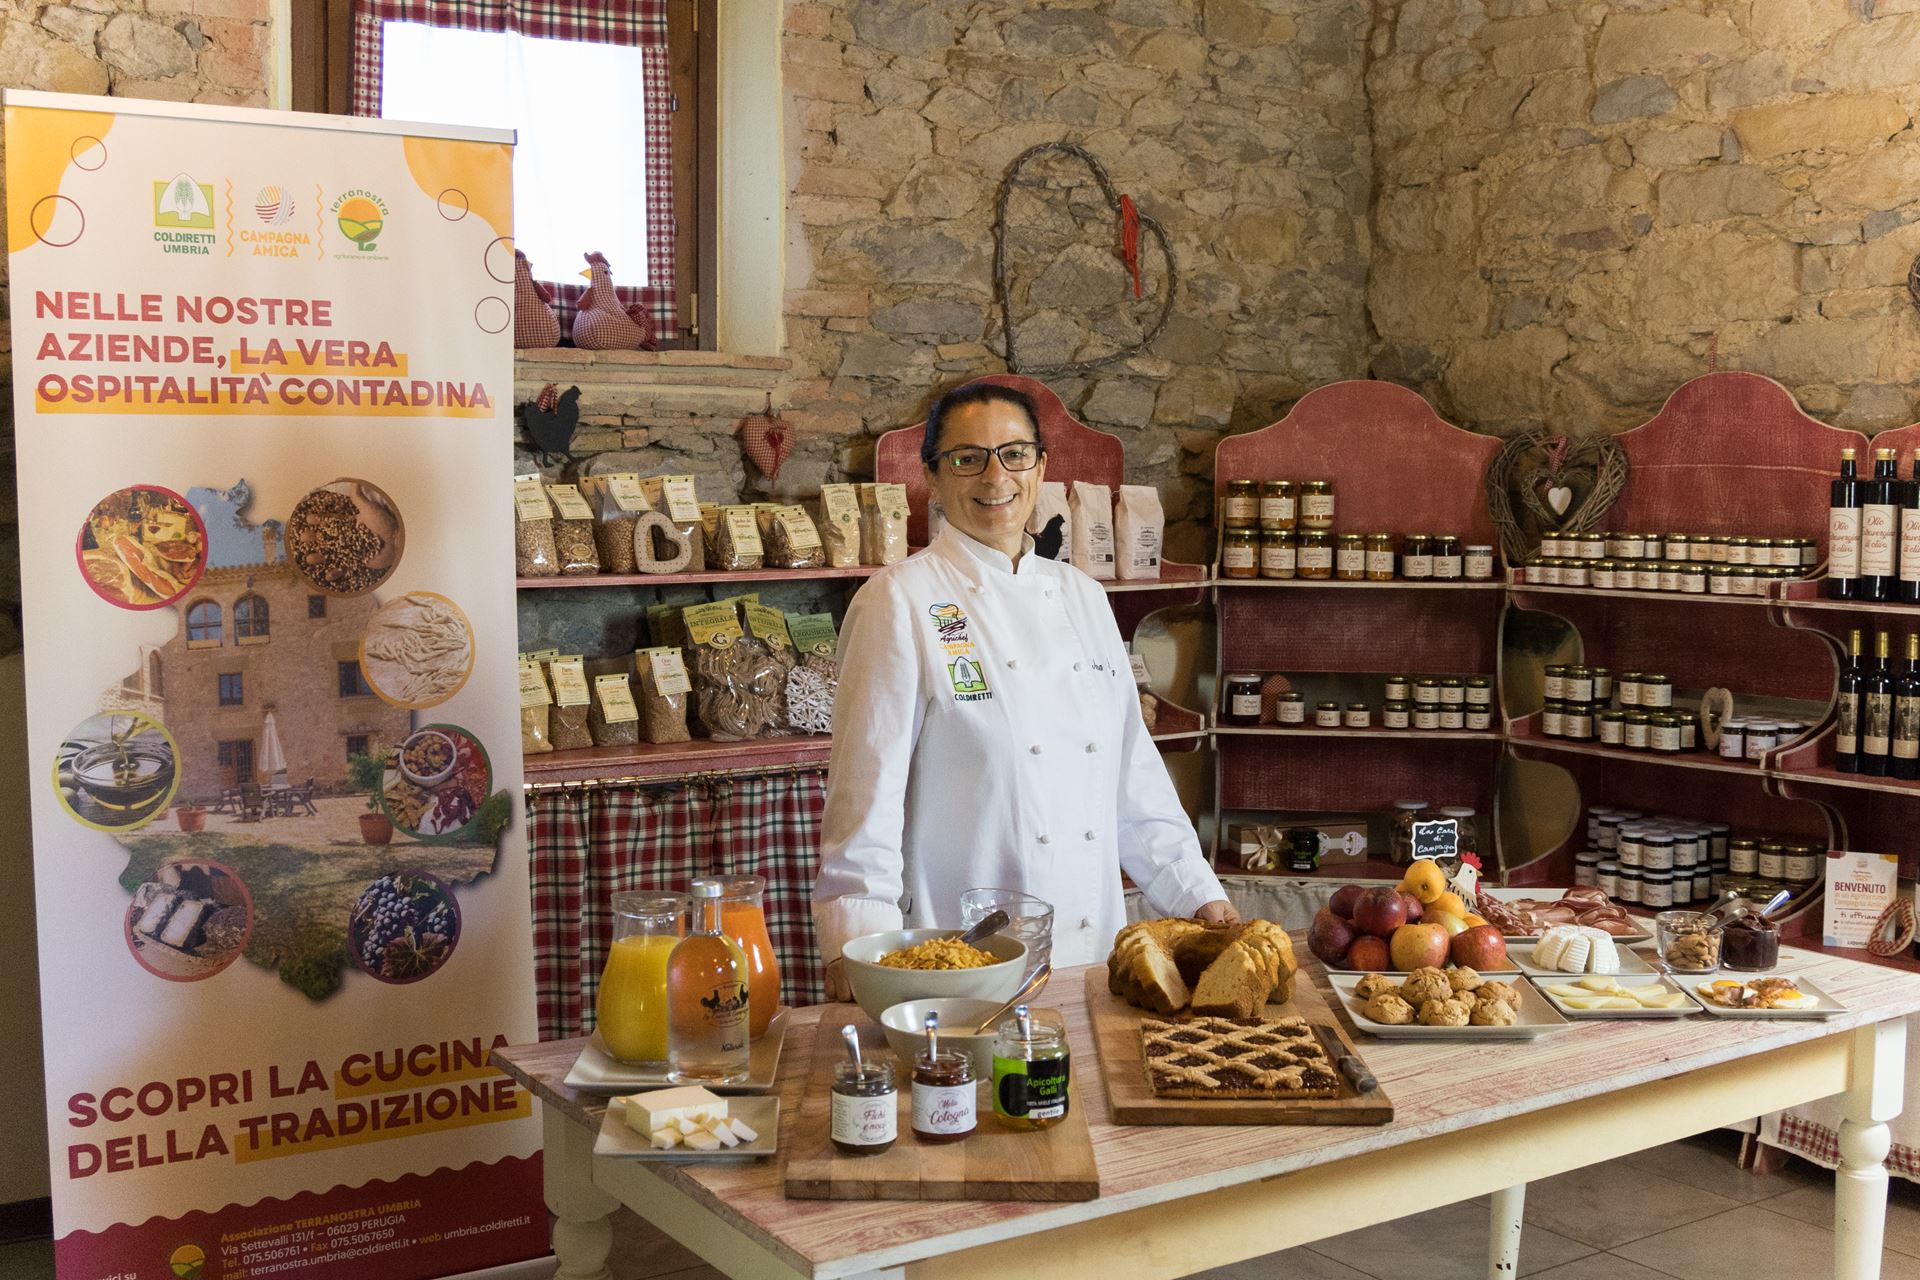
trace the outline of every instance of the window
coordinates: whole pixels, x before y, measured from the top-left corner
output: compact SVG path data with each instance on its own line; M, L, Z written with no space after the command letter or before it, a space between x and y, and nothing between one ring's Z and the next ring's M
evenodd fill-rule
M156 650L149 654L147 667L148 681L147 693L154 698L159 699L164 697L164 686L162 662L160 652Z
M223 706L237 706L244 705L244 677L242 673L220 673L218 677L218 705Z
M266 598L256 594L249 594L240 598L234 605L234 613L236 640L240 645L265 643L269 635L269 607Z
M223 619L220 605L210 601L199 601L189 606L187 613L187 640L189 648L218 646L222 639Z
M350 762L354 756L364 754L369 750L370 738L366 735L349 735L346 739L346 756Z
M237 782L251 780L253 776L253 742L249 740L220 741L217 745L218 767L224 771L230 771L230 779Z
M373 696L373 691L366 681L357 661L341 661L337 663L339 696L343 698Z
M307 603L307 615L309 619L324 619L327 615L327 597L323 595L309 595Z

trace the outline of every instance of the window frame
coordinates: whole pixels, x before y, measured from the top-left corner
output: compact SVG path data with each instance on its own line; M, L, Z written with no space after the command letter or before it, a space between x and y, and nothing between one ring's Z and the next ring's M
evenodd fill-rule
M202 650L222 647L224 639L225 611L217 600L205 597L190 601L182 617L186 647L190 650ZM212 623L199 625L202 631L210 630L212 635L195 638L193 633L196 627L193 617L195 610L204 608L212 611Z
M336 659L336 669L338 697L343 700L365 697L377 697L358 662L354 661ZM350 668L353 674L354 682L353 691L349 692L347 686L347 676Z
M323 594L309 594L307 598L307 620L325 620L328 616L327 602L328 597Z
M221 708L245 707L245 672L216 672L216 705ZM230 699L228 695L228 680L236 681L236 696Z
M265 596L256 591L248 591L235 600L232 608L236 646L264 645L270 642L271 620L271 609ZM248 606L246 627L258 626L258 631L244 630L241 611L243 605ZM252 619L257 607L260 616L257 622Z

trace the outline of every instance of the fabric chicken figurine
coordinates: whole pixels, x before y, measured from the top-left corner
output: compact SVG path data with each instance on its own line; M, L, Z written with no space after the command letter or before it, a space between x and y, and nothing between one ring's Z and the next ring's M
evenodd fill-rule
M585 256L590 268L581 274L591 279L591 286L581 301L573 323L572 335L575 347L588 350L632 350L651 347L654 341L653 326L642 307L624 308L616 293L607 259L597 251Z
M515 309L515 347L521 349L558 347L561 335L560 324L552 304L553 300L550 291L534 279L528 258L516 248Z

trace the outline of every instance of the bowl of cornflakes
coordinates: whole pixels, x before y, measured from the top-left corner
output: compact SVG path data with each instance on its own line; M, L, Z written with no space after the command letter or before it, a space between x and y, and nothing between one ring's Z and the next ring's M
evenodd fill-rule
M1005 934L993 934L971 945L957 943L961 930L928 928L882 931L850 940L842 949L846 973L857 1005L877 1022L890 1007L910 1001L940 998L969 998L1003 1002L1014 994L1027 968L1026 944Z

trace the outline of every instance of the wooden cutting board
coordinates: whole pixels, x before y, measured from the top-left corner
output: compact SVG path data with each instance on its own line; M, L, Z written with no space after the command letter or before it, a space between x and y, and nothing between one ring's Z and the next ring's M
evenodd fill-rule
M1362 1095L1342 1074L1340 1096L1278 1100L1256 1099L1180 1099L1155 1097L1148 1083L1143 1062L1141 1020L1151 1014L1130 1005L1109 990L1105 966L1093 966L1085 974L1086 1002L1096 1039L1113 1122L1124 1125L1377 1125L1393 1120L1393 1104L1380 1086ZM1292 1001L1266 1006L1266 1017L1300 1016L1308 1020L1336 1065L1343 1055L1359 1055L1308 972L1297 973Z
M1084 1108L1071 1104L1065 1121L1045 1130L1015 1129L991 1113L990 1080L977 1083L978 1129L962 1142L938 1145L918 1143L911 1134L910 1072L897 1068L899 1141L883 1155L852 1156L839 1152L831 1143L831 1088L834 1065L847 1057L842 1038L824 1029L850 1021L860 1028L862 1055L868 1060L896 1061L881 1029L848 1005L844 1019L830 1010L821 1019L813 1059L791 1140L782 1135L785 1193L790 1198L850 1200L1086 1201L1099 1196L1099 1178ZM1075 1075L1091 1069L1084 1059L1071 1064Z

